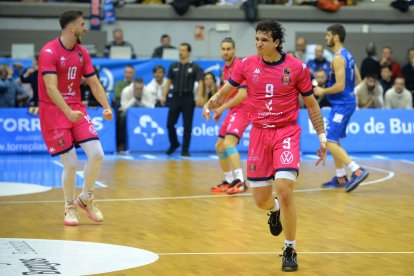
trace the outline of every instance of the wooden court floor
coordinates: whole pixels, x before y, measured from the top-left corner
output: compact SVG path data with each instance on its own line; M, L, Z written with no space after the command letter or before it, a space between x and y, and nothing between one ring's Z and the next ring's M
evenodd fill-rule
M105 274L114 275L282 275L280 254L283 244L283 234L279 237L272 237L268 230L266 213L255 206L249 193L236 196L212 195L208 189L221 178L217 162L212 160L180 160L146 161L117 160L105 161L99 179L109 187L96 189L97 204L106 216L103 225L95 225L81 212L81 224L77 227L64 227L63 222L63 196L61 187L47 192L29 195L0 198L1 238L27 238L84 241L114 244L140 248L159 254L159 260L149 265ZM301 165L301 172L296 188L295 197L298 215L297 245L299 268L298 275L414 275L414 164L395 161L360 161L371 172L365 184L349 194L341 190L320 191L319 187L322 182L331 178L334 171L332 162L324 168L314 166L312 161L304 161Z

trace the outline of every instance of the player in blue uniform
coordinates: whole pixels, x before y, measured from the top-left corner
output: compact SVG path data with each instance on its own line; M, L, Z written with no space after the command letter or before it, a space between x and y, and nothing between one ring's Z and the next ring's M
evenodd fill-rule
M356 108L356 101L354 92L354 88L361 80L360 74L355 64L352 54L343 46L346 35L345 28L339 24L334 24L327 28L326 41L328 47L331 47L334 53L328 87L327 88L315 87L314 90L315 95L321 96L326 94L328 99L332 106L328 121L327 132L327 147L334 159L336 170L336 176L329 182L322 184L322 188L345 188L346 192L350 192L358 187L361 182L366 179L369 173L349 157L346 151L340 144L340 139L346 137L346 128L350 119ZM345 165L352 171L352 175L349 181L346 175Z

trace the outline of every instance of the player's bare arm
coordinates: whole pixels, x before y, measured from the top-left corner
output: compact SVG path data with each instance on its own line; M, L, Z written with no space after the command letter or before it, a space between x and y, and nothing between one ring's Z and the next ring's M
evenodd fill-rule
M83 118L84 114L80 111L75 111L70 108L65 101L57 87L57 78L56 74L46 74L42 76L47 90L47 93L50 98L53 102L67 117L70 121L75 122L76 122Z
M165 105L167 101L167 98L168 92L170 88L171 84L171 80L167 78L165 86L163 90L162 96L160 101L162 106L166 106Z
M326 143L327 143L325 131L324 123L319 104L314 96L311 95L303 97L303 101L307 108L309 117L318 135L320 142L320 149L318 149L317 154L319 158L316 163L317 167L321 162L325 167L327 151Z
M213 119L214 121L218 121L224 111L238 105L239 104L246 98L247 98L247 89L245 88L240 88L239 87L238 92L235 96L235 97L225 103L221 106L215 110L215 114L213 115Z
M314 90L315 95L320 96L324 95L325 94L334 94L342 92L345 88L345 61L341 56L337 55L333 58L332 65L332 67L334 71L336 80L335 84L330 87L327 88L315 87Z
M362 81L360 73L358 68L355 64L354 72L356 73L354 73L355 77L355 86L359 85Z
M204 82L203 80L199 80L198 83L198 94L196 102L196 106L201 106L203 90L204 90Z
M90 87L93 94L97 101L102 105L104 109L103 114L104 119L107 120L111 120L112 118L112 110L108 102L107 96L102 85L96 75L86 78L86 82Z
M208 121L210 117L210 110L214 110L220 107L225 101L228 96L233 92L236 87L232 86L229 82L226 82L220 90L210 98L207 102L203 107L203 112L202 116Z

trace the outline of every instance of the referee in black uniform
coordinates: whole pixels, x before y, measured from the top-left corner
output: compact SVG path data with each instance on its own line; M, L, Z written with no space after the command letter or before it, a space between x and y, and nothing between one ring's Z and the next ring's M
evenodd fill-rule
M194 83L198 80L198 87L197 106L201 105L200 104L203 87L203 71L195 62L190 62L191 46L187 43L180 43L179 50L180 62L174 62L169 68L166 84L164 88L161 104L165 105L167 97L167 94L172 83L172 96L169 109L167 124L170 146L166 153L169 155L175 152L175 151L180 145L177 139L177 135L175 126L182 111L183 115L184 135L181 156L188 157L190 156L189 151L192 129L193 117L194 109L196 104L194 100Z

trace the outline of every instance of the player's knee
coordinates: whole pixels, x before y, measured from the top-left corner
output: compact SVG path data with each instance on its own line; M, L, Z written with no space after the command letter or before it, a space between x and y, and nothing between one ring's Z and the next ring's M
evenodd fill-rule
M102 149L96 150L95 150L89 158L92 160L90 161L97 162L102 162L104 157L104 154Z
M221 141L217 141L215 145L215 148L216 152L225 152L225 149L223 143Z
M257 207L261 209L267 210L268 209L267 200L266 200L263 198L257 198L255 199L256 205Z

